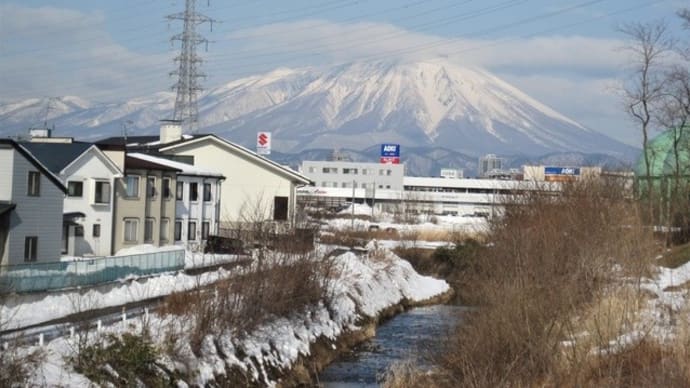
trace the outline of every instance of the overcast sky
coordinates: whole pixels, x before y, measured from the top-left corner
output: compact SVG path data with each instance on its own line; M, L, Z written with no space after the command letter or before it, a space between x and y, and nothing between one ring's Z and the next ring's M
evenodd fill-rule
M199 51L205 61L200 67L208 76L202 86L210 88L240 77L266 72L279 67L323 66L334 63L395 58L417 60L444 57L458 64L484 67L544 103L589 127L634 145L639 145L638 135L624 114L615 86L625 77L627 63L623 38L616 28L624 23L666 20L680 39L689 40L690 31L683 30L674 12L689 5L685 1L599 0L562 1L554 0L334 0L308 1L304 0L206 1L198 1L197 10L221 22L197 28L211 43ZM58 1L25 0L0 3L0 102L35 97L74 95L96 102L113 102L170 89L174 81L168 73L176 68L172 60L179 45L173 45L169 38L182 30L182 24L164 17L184 10L184 0L109 0Z

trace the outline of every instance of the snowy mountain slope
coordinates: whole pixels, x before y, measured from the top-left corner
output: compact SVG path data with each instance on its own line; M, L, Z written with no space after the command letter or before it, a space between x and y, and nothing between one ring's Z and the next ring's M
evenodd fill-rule
M360 62L324 68L279 69L270 73L236 80L208 91L199 99L200 131L217 133L245 146L254 147L256 131L273 131L273 149L292 153L315 148L341 148L362 149L384 142L400 143L404 146L441 146L474 156L490 152L496 153L538 155L553 152L597 152L621 156L631 151L629 147L585 127L544 105L486 71L461 67L444 60L421 62ZM49 123L54 123L59 133L91 138L108 134L118 134L127 120L134 121L131 132L139 134L157 133L157 120L171 117L174 100L172 93L159 93L153 96L135 99L120 104L96 105L86 103L59 111L51 109ZM23 130L36 121L37 109L28 106L40 106L41 102L37 101L0 106L0 117L5 124L0 130L0 136Z

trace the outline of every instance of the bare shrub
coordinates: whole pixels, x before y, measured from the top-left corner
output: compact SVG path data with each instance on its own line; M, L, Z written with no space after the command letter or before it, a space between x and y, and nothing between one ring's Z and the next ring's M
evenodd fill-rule
M481 258L464 269L467 288L481 308L469 316L465 324L461 325L438 360L439 364L457 386L491 387L532 385L550 379L557 383L569 373L560 369L560 343L574 334L567 324L586 306L599 298L607 285L622 274L638 280L646 269L654 247L652 236L642 228L636 205L625 198L621 187L606 182L587 180L563 186L560 195L537 192L520 196L506 204L504 216L492 222L490 235L491 245L480 252Z

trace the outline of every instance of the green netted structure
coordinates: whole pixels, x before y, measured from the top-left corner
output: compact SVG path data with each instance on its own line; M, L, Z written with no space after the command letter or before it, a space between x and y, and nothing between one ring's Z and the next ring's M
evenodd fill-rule
M679 227L684 229L688 226L690 203L690 126L679 129L670 129L660 134L650 141L646 150L650 166L648 175L644 153L640 157L635 165L636 185L636 191L639 198L647 202L652 210L651 221L659 225Z

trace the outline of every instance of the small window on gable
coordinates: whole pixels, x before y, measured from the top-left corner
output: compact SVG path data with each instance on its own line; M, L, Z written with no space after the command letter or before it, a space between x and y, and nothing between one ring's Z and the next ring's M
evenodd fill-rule
M27 196L40 196L40 173L37 171L28 171L28 185Z

